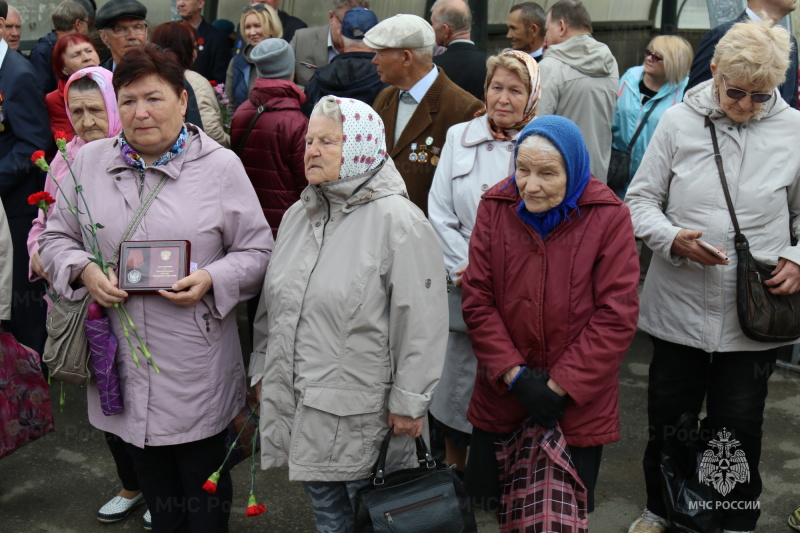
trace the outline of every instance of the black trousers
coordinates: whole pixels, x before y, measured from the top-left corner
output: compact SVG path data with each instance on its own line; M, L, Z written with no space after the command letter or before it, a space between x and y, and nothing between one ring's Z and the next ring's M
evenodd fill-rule
M146 446L142 449L127 443L126 447L132 459L139 483L152 516L153 532L158 533L227 533L232 499L232 485L230 472L223 472L220 477L216 493L211 495L201 488L208 477L220 467L226 455L224 431L214 436L189 443L166 446Z
M774 369L777 357L777 349L752 352L725 352L711 353L651 337L654 347L653 356L649 371L648 408L649 439L644 456L643 463L647 492L647 508L661 517L667 516L660 479L660 456L665 440L675 433L675 425L682 414L688 412L699 414L705 397L707 412L706 426L712 438L725 429L742 444L740 448L746 456L750 475L749 482L738 483L726 496L719 495L719 500L734 503L721 506L723 528L736 531L754 530L761 511L741 502L756 502L762 490L762 481L759 471L764 407L767 394L767 382Z
M7 218L11 235L13 250L13 260L12 289L13 295L11 319L1 323L6 332L12 333L18 342L33 349L41 356L47 336L45 325L47 306L44 298L46 282L42 281L32 282L28 281L29 255L27 249L27 237L30 230L33 217L25 215Z
M127 449L126 444L121 438L114 434L108 432L104 432L105 439L112 454L116 467L118 476L124 489L130 491L140 491L138 480L132 459Z
M495 434L473 427L469 454L465 474L465 486L475 505L488 511L495 512L499 511L500 493L499 474L494 445L495 441L508 439L509 434ZM587 490L587 512L594 512L594 494L600 467L603 445L590 447L582 447L568 446L571 456L571 460L578 476L583 483Z

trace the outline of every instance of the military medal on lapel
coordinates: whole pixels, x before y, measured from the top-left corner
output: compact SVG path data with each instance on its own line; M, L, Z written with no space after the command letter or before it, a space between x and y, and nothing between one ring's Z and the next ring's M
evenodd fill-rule
M203 51L204 49L204 39L201 37L197 39L197 47L198 51Z
M411 152L409 155L409 160L412 162L417 162L418 156L416 152L417 148L417 143L411 143Z
M416 155L418 155L417 159L418 163L424 164L428 162L428 155L425 149L425 145L420 146L420 152Z
M432 150L433 155L430 160L430 164L433 166L437 166L440 160L439 154L441 149L437 147L433 147Z

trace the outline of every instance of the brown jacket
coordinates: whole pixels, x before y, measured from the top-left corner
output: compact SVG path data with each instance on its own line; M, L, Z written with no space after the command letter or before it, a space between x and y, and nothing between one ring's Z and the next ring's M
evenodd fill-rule
M404 180L411 200L427 214L428 194L436 168L433 163L436 148L441 156L441 150L445 142L448 129L453 125L471 120L476 112L483 107L483 103L459 87L448 78L441 68L437 67L439 73L436 79L421 101L395 145L394 137L400 89L392 86L385 88L376 98L373 107L383 119L385 126L387 150ZM422 163L409 160L412 143L417 143L418 154L430 136L433 145L425 147L428 162Z

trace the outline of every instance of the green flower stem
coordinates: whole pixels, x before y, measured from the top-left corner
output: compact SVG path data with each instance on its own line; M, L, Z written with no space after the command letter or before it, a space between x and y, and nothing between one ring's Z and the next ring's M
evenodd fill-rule
M123 333L125 338L128 343L136 368L140 368L137 354L133 344L131 340L129 332L123 312L119 303L115 303L114 306L116 310L121 324L123 329Z
M242 433L250 421L255 415L255 411L251 411L247 419L240 430L235 440L231 444L228 449L226 456L218 470L218 472L222 470L230 455L235 448L238 443Z
M83 234L87 242L92 241L91 235L82 224L78 215L78 211L69 201L63 189L58 181L49 170L48 174L56 186L58 191L67 202L69 211L74 215ZM90 244L90 249L96 257L100 249L95 249L93 244Z
M91 215L88 202L87 202L83 193L83 187L79 185L70 164L65 151L60 152L67 165L71 177L75 186L75 189L79 194L83 203L87 216L89 219L94 245L97 251L96 253L101 254L99 241L97 237L97 233L93 218Z
M125 304L117 304L124 314L125 318L127 319L128 325L134 333L139 344L138 348L152 366L156 373L160 373L160 371L152 358L151 354L145 343L140 336L136 327L129 315L124 305Z
M259 432L259 428L257 424L252 440L251 444L252 448L251 456L252 460L251 465L251 482L250 495L254 497L254 485L256 470L255 462L256 450L256 444Z
M65 403L65 392L64 383L63 380L60 384L60 396L59 400L60 412L64 413L63 412L63 410Z

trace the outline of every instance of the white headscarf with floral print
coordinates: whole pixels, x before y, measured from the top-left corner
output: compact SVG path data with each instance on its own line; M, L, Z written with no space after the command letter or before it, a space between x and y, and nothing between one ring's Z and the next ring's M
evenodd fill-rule
M363 102L354 99L326 96L332 99L338 104L342 115L343 141L342 161L339 178L344 179L376 169L384 162L387 156L385 138L385 129L383 121L375 110Z

